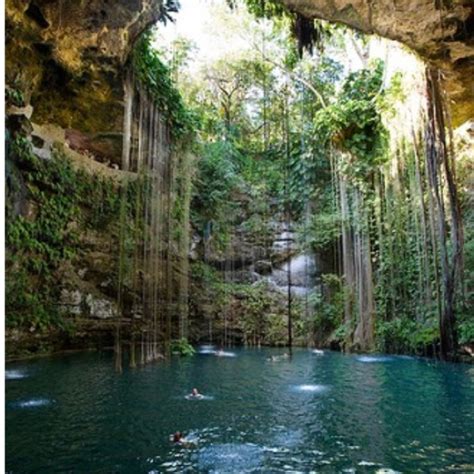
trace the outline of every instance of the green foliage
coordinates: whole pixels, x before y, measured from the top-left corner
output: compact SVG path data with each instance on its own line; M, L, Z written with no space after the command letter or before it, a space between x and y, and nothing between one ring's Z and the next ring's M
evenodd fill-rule
M309 225L307 243L316 252L320 252L329 248L340 237L341 231L341 216L337 213L320 212L312 215Z
M286 297L282 299L280 293L269 292L265 282L260 282L253 285L236 285L235 291L238 295L239 306L237 311L239 315L239 325L246 341L250 344L287 345L287 324L286 320L287 312L287 304ZM301 323L302 309L300 303L295 299L292 306L294 336L295 340L306 337L307 333Z
M240 154L232 144L225 140L205 145L202 150L202 154L198 164L198 169L195 177L192 201L192 224L203 233L212 233L221 237L225 237L226 230L233 208L231 195L238 183L238 162L240 158ZM209 238L210 234L204 237Z
M276 0L268 0L264 1L256 0L245 0L245 3L250 13L254 15L259 18L273 18L284 17L289 15L289 10L280 1ZM235 2L232 0L227 0L230 6L233 7Z
M9 159L12 167L20 169L26 190L29 213L25 215L16 215L12 212L8 213L6 223L6 297L7 326L32 326L41 330L51 326L59 326L64 328L67 323L58 312L57 303L59 296L58 273L65 264L74 261L80 250L79 239L79 228L106 225L117 217L118 203L112 184L103 179L75 170L66 157L57 152L48 160L40 159L33 154L30 143L26 138L19 136L12 143ZM16 199L14 189L8 195L10 200Z
M172 137L176 140L182 139L186 135L190 134L194 127L196 121L189 111L185 106L183 100L179 92L174 85L168 68L161 60L157 51L152 47L151 42L152 36L149 30L137 42L133 51L132 58L132 64L134 73L152 96L154 100L166 118L171 131Z
M313 293L310 298L311 307L314 314L314 325L316 329L316 333L320 335L328 335L332 333L342 324L344 305L344 294L340 277L334 274L324 274L322 277L322 283L323 293Z
M388 321L378 321L376 329L376 345L378 350L382 352L393 353L425 353L427 349L439 343L439 329L436 320L432 319L423 324L414 321L405 317L398 317Z
M350 74L345 81L337 101L316 114L315 121L315 127L322 139L332 142L333 146L351 155L351 159L343 170L346 175L365 180L373 174L374 169L386 160L385 148L386 144L385 133L375 99L381 94L383 67L383 63L379 61L370 69L364 69Z
M461 321L458 327L458 335L460 344L474 344L474 321L470 320L464 320L466 321Z
M193 356L196 352L192 345L188 342L186 338L182 338L175 340L171 341L170 349L172 353L176 353L180 355L181 356L186 357Z
M215 269L203 262L196 262L191 265L191 276L193 281L196 281L206 287L212 287L218 285L221 281L217 271Z
M390 84L384 91L385 92L377 97L377 105L378 109L386 115L393 118L396 112L396 105L404 102L407 96L407 95L403 87L403 75L401 72L397 72L392 76Z
M23 92L18 88L16 87L9 87L8 84L5 88L5 101L7 105L13 105L19 107L24 107L25 105L25 101Z

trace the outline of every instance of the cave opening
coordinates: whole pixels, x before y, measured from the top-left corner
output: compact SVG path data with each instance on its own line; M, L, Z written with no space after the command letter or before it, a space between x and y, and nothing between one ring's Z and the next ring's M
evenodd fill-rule
M220 2L197 7L183 1L175 22L168 21L147 39L167 68L194 119L194 131L198 157L190 211L190 226L193 243L190 267L193 314L189 315L197 340L218 340L220 344L268 345L267 332L282 344L291 344L294 317L299 328L298 343L364 350L377 347L387 351L404 350L383 339L381 327L414 322L419 331L439 327L443 335L440 346L422 343L415 349L450 357L456 350L454 314L445 299L461 281L443 286L436 275L462 267L462 257L448 249L462 247L462 236L457 230L460 217L454 195L450 205L453 224L422 242L417 251L400 237L405 232L428 236L428 222L444 221L441 201L434 202L440 182L449 182L454 169L433 170L436 176L429 178L429 163L420 159L428 125L423 117L432 107L439 122L432 125L431 135L441 133L435 153L445 156L442 94L425 101L429 82L440 78L426 73L424 62L395 42L357 32L339 24L311 20L277 5L274 9L248 2L250 11L237 2ZM247 302L253 299L285 320L277 336L259 310L242 330L243 314L251 314ZM399 204L407 192L412 204L395 217L392 200ZM411 261L412 271L401 265L395 272L392 263L402 256ZM192 272L207 273L207 281L193 281ZM247 291L252 295L241 299L238 292ZM394 242L389 234L401 232ZM297 271L292 282L292 261ZM445 258L444 270L437 267Z

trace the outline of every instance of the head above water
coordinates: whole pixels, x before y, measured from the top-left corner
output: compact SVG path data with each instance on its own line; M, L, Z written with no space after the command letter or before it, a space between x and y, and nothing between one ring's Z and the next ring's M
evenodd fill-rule
M197 396L200 395L198 390L196 389L198 388L194 388L193 387L191 395L192 394L193 396Z
M178 431L174 433L173 438L173 442L176 443L180 442L182 440L183 436L181 432Z

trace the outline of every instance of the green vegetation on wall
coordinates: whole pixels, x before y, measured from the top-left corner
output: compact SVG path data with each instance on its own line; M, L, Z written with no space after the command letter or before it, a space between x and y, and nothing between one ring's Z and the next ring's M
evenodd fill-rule
M58 281L62 267L76 258L81 251L80 233L87 228L107 227L117 219L119 206L115 184L110 180L91 175L75 169L65 156L58 151L54 152L49 160L40 159L33 154L30 141L18 135L11 143L9 161L12 171L7 187L6 246L7 250L6 261L7 274L6 287L6 326L31 326L44 329L51 325L64 325L58 307L60 286ZM18 205L26 209L19 215L13 208Z
M132 60L131 58L133 72L151 95L155 103L168 122L170 132L174 140L178 140L193 131L194 119L184 104L180 94L173 83L169 68L161 61L159 53L151 46L152 35L151 30L142 34L142 36L137 42L132 53Z

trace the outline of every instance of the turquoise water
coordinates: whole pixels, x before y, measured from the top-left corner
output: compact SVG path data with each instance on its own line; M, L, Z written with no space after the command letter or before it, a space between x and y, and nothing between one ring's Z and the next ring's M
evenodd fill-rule
M242 472L375 472L474 472L474 367L401 357L343 355L338 353L314 354L306 350L297 350L291 360L267 361L269 356L283 353L277 350L242 350L235 350L235 357L216 357L212 352L187 359L176 359L116 374L110 353L85 353L11 364L6 367L6 471L14 473L66 473ZM176 430L183 431L194 444L190 447L173 446L168 436ZM202 400L186 400L185 396L195 386L208 397Z

